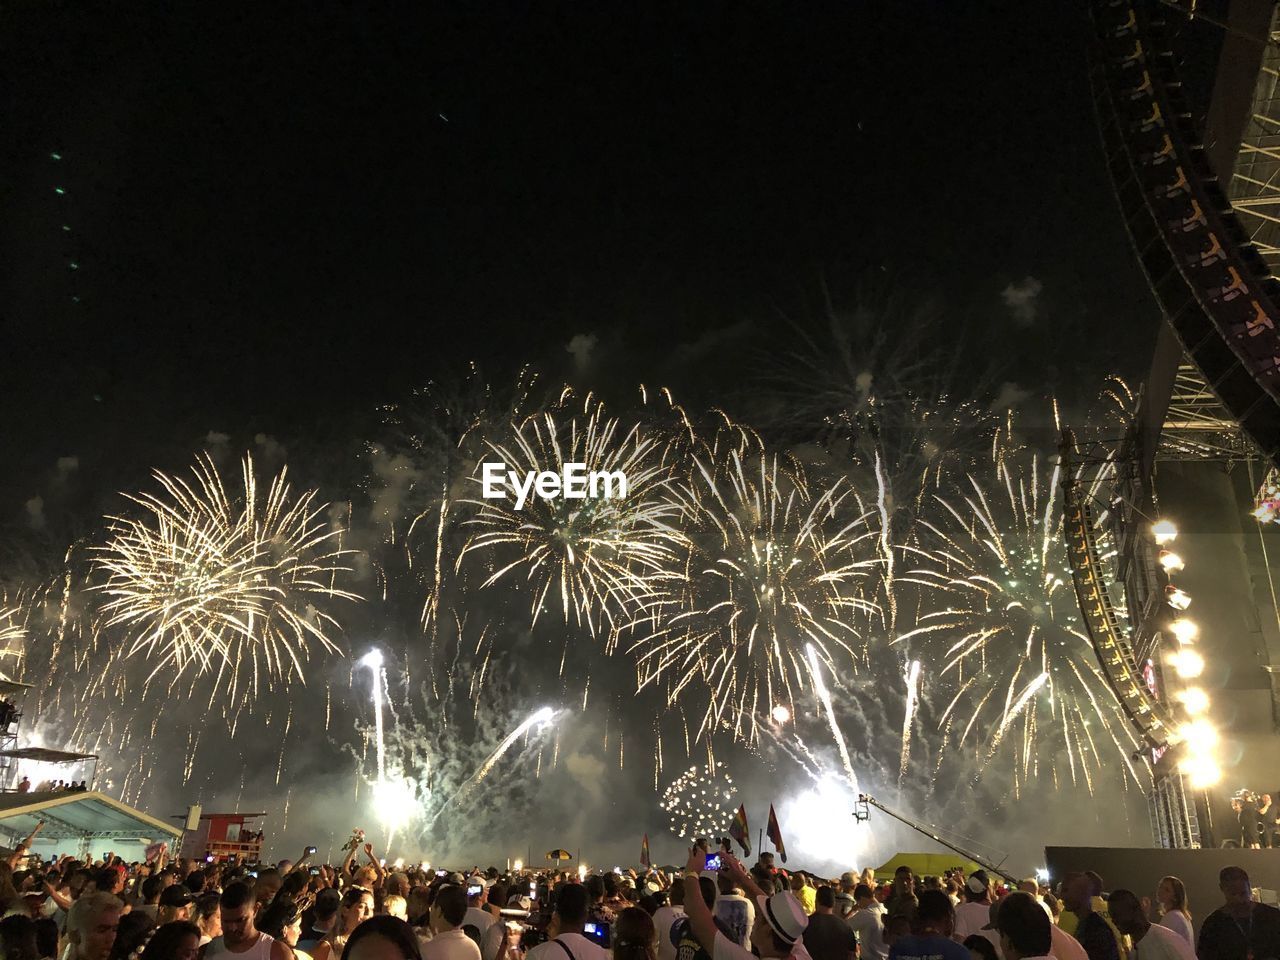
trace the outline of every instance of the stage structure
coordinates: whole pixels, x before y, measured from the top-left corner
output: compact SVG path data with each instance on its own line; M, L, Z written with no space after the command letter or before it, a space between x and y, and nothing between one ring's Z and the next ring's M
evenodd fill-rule
M1106 678L1140 740L1152 775L1150 805L1154 838L1160 847L1185 848L1214 845L1236 833L1226 798L1243 787L1280 796L1280 619L1271 556L1280 557L1280 531L1251 517L1257 492L1280 459L1280 283L1271 274L1280 264L1280 23L1276 0L1229 0L1207 18L1203 9L1175 0L1093 0L1092 84L1108 169L1135 252L1164 315L1148 377L1126 434L1082 448L1069 430L1063 434L1065 526L1074 584L1087 629Z

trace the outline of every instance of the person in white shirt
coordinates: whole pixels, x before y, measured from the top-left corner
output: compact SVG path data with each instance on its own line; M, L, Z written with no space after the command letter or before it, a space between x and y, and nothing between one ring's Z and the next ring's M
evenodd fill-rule
M1195 960L1195 953L1190 943L1177 933L1167 928L1151 924L1137 896L1129 890L1119 889L1112 892L1108 900L1108 911L1114 924L1119 931L1130 936L1133 944L1132 960Z
M671 938L671 930L675 923L686 915L683 906L684 894L683 883L677 882L670 888L670 903L658 908L653 917L658 939L657 960L676 960L676 947Z
M731 878L725 873L721 872L717 879L719 892L714 909L714 914L725 926L739 934L739 946L750 948L749 936L755 920L755 910L750 900L742 894L740 888L736 887Z
M421 946L422 960L481 960L480 947L461 929L468 914L466 890L454 885L445 885L439 889L430 914L430 923L433 933L431 940Z
M812 960L801 939L809 921L798 899L788 890L767 897L731 853L722 853L722 870L757 903L756 918L748 939L762 960ZM705 853L697 847L692 847L683 881L685 888L685 908L690 928L700 945L716 960L755 960L755 956L747 949L734 943L717 928L711 910L701 896L699 872L705 864Z
M966 938L972 935L984 936L999 948L996 932L989 928L992 900L990 894L990 884L987 874L982 870L978 870L967 877L963 891L966 902L955 908L954 940L963 943Z
M526 955L525 960L609 960L608 952L583 934L588 915L591 898L582 884L568 884L561 888L556 896L552 917L547 929L549 940L532 948Z
M473 876L468 880L467 894L468 908L462 926L474 926L481 937L495 922L496 918L490 911L485 908L487 897L487 888L484 878L477 876Z
M1157 889L1157 899L1160 905L1161 916L1159 924L1180 934L1190 943L1194 944L1194 936L1185 885L1178 877L1166 876L1161 879Z
M1052 925L1048 918L1032 896L1022 892L1013 892L999 902L995 920L1000 943L1001 954L1004 960L1049 960L1052 943Z
M855 887L854 895L856 903L854 911L846 921L857 936L863 960L887 960L889 949L883 938L884 906L876 900L872 888L863 882Z

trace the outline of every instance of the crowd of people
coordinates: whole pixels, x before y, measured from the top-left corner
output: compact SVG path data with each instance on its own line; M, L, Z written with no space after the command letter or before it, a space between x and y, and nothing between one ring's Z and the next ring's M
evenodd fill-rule
M41 793L84 792L88 790L87 781L83 780L78 782L74 781L56 780L50 779L33 784L29 777L24 776L19 782L16 788L17 793Z
M1223 902L1202 919L1196 938L1185 887L1177 877L1160 878L1150 899L1123 888L1106 892L1102 877L1090 872L1068 875L1053 890L1033 878L1014 885L999 883L981 870L920 877L904 866L890 879L852 870L836 878L780 868L764 853L750 869L723 850L716 870L708 870L709 846L699 840L683 868L582 872L478 869L451 871L380 861L371 845L352 842L341 865L314 864L310 847L297 860L266 864L170 859L163 850L151 861L127 863L113 855L88 862L66 857L43 863L28 851L39 827L0 864L0 960L689 960L1032 960L1266 960L1280 957L1280 910L1254 901L1248 875L1230 866L1219 876Z

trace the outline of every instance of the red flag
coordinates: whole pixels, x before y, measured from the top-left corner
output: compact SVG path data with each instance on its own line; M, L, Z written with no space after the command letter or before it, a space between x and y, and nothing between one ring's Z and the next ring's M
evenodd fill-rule
M643 867L648 868L651 866L650 851L647 833L643 837L641 851L640 862Z
M784 843L781 835L780 828L772 803L770 806L767 833L768 836L780 856L781 860L784 864L788 861Z
M744 850L745 855L749 856L751 852L748 824L744 806L740 806L729 827L728 833Z

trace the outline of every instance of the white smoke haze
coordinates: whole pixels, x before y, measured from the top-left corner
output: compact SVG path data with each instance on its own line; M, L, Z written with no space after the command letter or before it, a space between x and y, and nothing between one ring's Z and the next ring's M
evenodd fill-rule
M1011 282L1002 292L1001 296L1013 319L1021 325L1031 325L1037 319L1038 305L1038 298L1043 289L1043 282L1032 276L1027 276L1023 280Z

